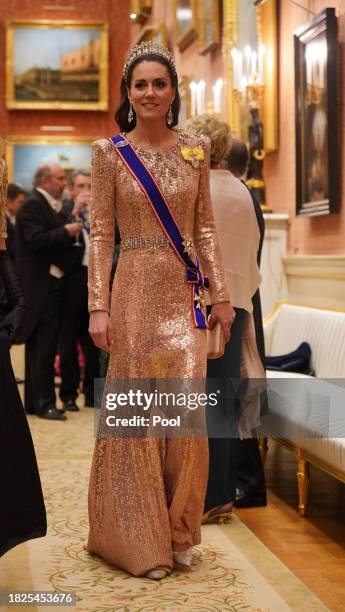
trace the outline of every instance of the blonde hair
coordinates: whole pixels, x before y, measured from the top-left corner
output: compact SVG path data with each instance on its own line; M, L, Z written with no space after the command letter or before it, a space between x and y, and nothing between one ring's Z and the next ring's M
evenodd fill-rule
M183 129L187 132L197 135L206 136L211 140L211 166L218 165L226 156L229 151L231 144L231 131L228 124L218 119L215 115L209 114L203 114L190 119L184 124Z

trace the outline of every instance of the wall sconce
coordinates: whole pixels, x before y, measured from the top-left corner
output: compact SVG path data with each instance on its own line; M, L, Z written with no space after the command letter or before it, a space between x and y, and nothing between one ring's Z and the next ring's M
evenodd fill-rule
M222 79L217 79L217 80L213 87L213 105L214 113L219 114L221 114L222 110L222 92L224 83Z
M191 117L205 113L206 109L206 84L204 80L200 80L199 82L192 81L190 84L191 96Z
M190 85L189 85L191 93L191 117L206 113L206 83L203 79L199 81L191 81ZM222 112L222 96L224 83L222 79L218 79L213 86L213 101L208 103L207 107L210 107L208 112L213 112L219 114Z
M231 51L233 67L233 83L234 95L240 103L248 104L250 109L251 121L248 126L249 154L249 165L246 184L251 190L265 212L271 212L265 201L265 185L263 177L263 161L266 154L264 149L263 126L260 116L260 110L265 89L265 56L266 50L263 44L255 50L248 45L244 48L243 52L234 47Z
M264 61L266 50L264 45L260 45L257 51L251 48L248 44L244 49L243 52L234 47L231 51L233 66L233 88L236 96L244 100L248 99L251 102L255 102L259 107L263 96L265 83Z
M152 10L152 0L131 0L130 17L131 21L136 23L145 21L151 14Z

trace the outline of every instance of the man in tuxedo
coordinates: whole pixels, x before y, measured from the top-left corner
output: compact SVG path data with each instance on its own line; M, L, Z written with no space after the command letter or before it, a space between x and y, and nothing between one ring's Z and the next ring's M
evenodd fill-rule
M61 377L60 396L65 410L78 411L79 409L76 403L81 375L78 361L77 344L78 340L83 350L84 360L83 392L85 406L94 406L94 379L100 377L99 350L94 344L88 331L89 324L88 301L88 289L87 285L88 273L89 208L91 189L91 179L90 172L83 170L77 170L68 177L71 200L64 203L63 212L68 222L81 221L83 229L75 248L79 250L81 257L80 265L76 266L66 277L65 282L62 312L62 320L59 345Z
M61 212L61 199L66 183L64 169L56 164L44 164L39 167L35 175L33 191L18 211L16 225L16 269L24 293L26 312L20 336L25 343L25 408L28 413L36 413L39 417L54 420L65 420L66 416L56 408L56 402L54 380L54 360L57 349L57 344L65 276L79 263L78 250L73 248L73 237L80 234L82 227L80 223L67 223Z
M238 441L237 454L237 479L235 507L256 507L267 505L265 477L259 449L258 440L255 438ZM248 162L248 151L244 142L238 139L233 139L230 151L226 160L228 168L235 177L241 179L246 173ZM259 288L252 298L253 308L253 314L257 347L263 367L265 368L265 350L260 293ZM260 233L260 239L259 248L257 254L257 261L260 268L262 247L264 239L265 223L262 210L252 193L251 194Z
M7 232L6 245L7 251L13 262L15 261L15 226L17 213L24 202L27 194L21 187L13 183L9 183L7 190L6 218L7 222Z

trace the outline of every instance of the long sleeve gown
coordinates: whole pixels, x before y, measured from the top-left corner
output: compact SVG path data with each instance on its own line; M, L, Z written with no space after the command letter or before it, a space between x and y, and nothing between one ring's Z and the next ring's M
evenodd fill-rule
M34 448L27 420L18 390L11 363L9 348L7 340L0 330L0 391L1 395L0 408L1 425L0 430L0 489L2 498L0 506L0 557L15 546L28 540L45 536L47 528L45 508ZM6 228L5 207L7 186L6 169L5 163L0 157L0 239L6 239ZM0 268L0 324L5 317L10 308L6 287L8 283L3 277Z
M186 282L186 270L169 244L159 243L163 232L144 194L108 140L103 138L93 144L92 177L92 200L89 267L89 311L109 311L108 285L114 247L114 222L117 218L123 247L140 238L153 239L136 242L138 248L122 248L111 295L110 314L112 325L111 353L107 378L130 379L146 378L203 379L206 374L206 331L195 326L191 308L191 285ZM173 568L172 552L200 543L200 529L208 472L208 442L206 437L170 438L122 438L96 437L89 487L89 516L90 526L88 550L138 577L159 566ZM209 191L209 143L207 139L178 132L178 143L166 150L155 151L135 147L165 195L184 237L193 237L195 251L199 257L203 271L210 278L210 297L212 304L229 300L221 255L214 224ZM204 159L195 167L182 156L181 147L203 147Z

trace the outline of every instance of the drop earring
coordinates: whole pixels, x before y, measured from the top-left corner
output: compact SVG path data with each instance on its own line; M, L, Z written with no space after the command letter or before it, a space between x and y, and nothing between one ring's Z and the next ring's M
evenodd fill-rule
M128 123L131 123L133 120L134 116L133 111L132 102L130 102L130 106L128 114Z
M171 102L167 115L167 123L169 126L172 125L173 121L172 104Z

